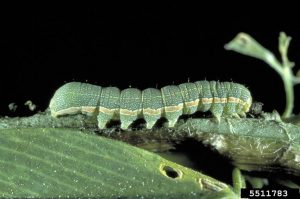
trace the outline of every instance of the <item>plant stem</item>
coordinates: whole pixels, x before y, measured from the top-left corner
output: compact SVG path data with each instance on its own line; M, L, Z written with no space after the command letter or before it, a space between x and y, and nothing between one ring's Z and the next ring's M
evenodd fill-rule
M285 91L286 95L286 104L284 112L282 115L283 118L287 118L290 117L293 111L294 105L294 98L293 79L293 75L289 65L289 63L286 57L287 56L282 55L283 63L281 64L275 57L272 53L268 54L269 55L265 57L264 61L272 67L281 77L283 81Z
M293 111L294 105L294 92L292 79L293 79L291 71L288 66L283 66L283 71L284 75L282 75L282 77L286 94L286 106L283 114L282 115L283 118L287 118L290 117Z
M293 112L294 104L294 91L293 86L300 83L300 78L293 75L292 69L291 69L294 65L294 63L290 62L287 55L288 49L291 39L291 37L288 37L285 33L281 32L279 38L279 51L281 55L282 63L278 61L272 52L265 48L249 35L245 33L239 33L232 41L225 45L225 49L229 50L233 50L239 53L253 57L261 60L265 62L277 72L281 77L283 81L286 95L286 104L284 112L282 115L283 118L289 118Z

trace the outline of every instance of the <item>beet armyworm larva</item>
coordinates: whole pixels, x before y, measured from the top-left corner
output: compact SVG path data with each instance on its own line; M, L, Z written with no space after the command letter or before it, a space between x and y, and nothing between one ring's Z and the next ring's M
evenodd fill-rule
M168 126L173 127L181 115L189 115L199 111L205 112L209 110L218 121L222 117L245 117L245 113L248 112L252 103L252 98L249 90L243 85L231 82L205 81L198 81L193 83L184 83L177 86L174 85L166 86L160 89L148 88L142 91L135 88L129 88L122 90L115 87L104 87L78 82L71 82L64 85L57 90L51 100L50 105L51 113L53 117L64 115L82 113L90 115L97 115L98 125L100 129L105 128L107 123L111 120L120 120L122 129L128 129L129 125L139 118L143 118L146 122L146 128L151 129L159 118L164 117L169 121Z

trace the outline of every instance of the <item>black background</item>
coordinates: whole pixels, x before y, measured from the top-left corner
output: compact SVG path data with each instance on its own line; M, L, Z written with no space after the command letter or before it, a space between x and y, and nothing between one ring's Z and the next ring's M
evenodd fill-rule
M292 61L299 63L300 39L300 27L296 15L278 15L278 11L260 15L254 10L249 12L242 10L232 15L228 15L231 11L226 12L212 11L207 8L194 5L182 5L176 2L164 5L119 5L115 7L95 6L90 8L64 9L9 10L1 15L0 60L1 73L0 86L1 92L0 115L28 115L33 114L22 104L29 99L39 106L37 110L45 110L55 90L65 82L74 81L87 82L104 86L112 85L123 89L130 86L142 89L149 87L160 87L171 84L178 84L189 81L206 80L234 81L246 85L251 91L255 100L264 103L264 111L270 111L275 109L282 113L285 105L285 96L282 82L278 74L266 64L259 60L241 55L224 49L224 44L230 41L238 32L247 32L272 51L278 56L278 36L280 31L284 31L293 37L289 54ZM12 102L16 103L19 107L15 113L10 112L7 105ZM295 112L299 112L300 108L297 104ZM296 102L300 100L296 94Z
M31 100L38 106L37 111L42 111L46 109L52 96L57 88L67 82L73 81L86 82L103 86L116 86L123 89L129 86L143 89L149 87L162 87L166 85L183 83L188 81L209 80L232 81L246 85L251 91L255 101L264 102L264 111L271 111L275 109L282 113L285 106L285 95L282 82L278 74L266 64L261 61L224 49L224 45L231 40L240 32L248 33L278 56L278 37L281 30L293 37L289 55L290 59L296 63L295 71L300 68L300 22L297 12L282 13L286 8L282 5L281 10L267 9L257 10L258 6L248 11L240 8L229 10L224 8L222 12L212 7L187 4L171 3L163 5L146 5L128 4L120 5L116 3L113 7L100 6L92 6L88 8L53 8L25 9L5 8L1 13L0 22L0 115L17 116L25 116L34 114L23 105L25 101ZM197 144L193 141L187 141L187 144L178 147L178 151L188 151L191 157L198 165L216 165L215 154L210 156L206 155L205 164L198 159L207 152L207 148L197 149L198 153L193 153ZM209 174L221 173L219 179L230 179L230 168L218 163L224 168L210 171L213 167L200 169ZM300 91L298 86L295 93L295 113L300 113ZM16 112L9 111L8 104L13 102L19 105Z

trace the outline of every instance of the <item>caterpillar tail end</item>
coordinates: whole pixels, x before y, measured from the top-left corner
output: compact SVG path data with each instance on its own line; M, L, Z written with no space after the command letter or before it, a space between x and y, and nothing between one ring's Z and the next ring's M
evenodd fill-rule
M50 100L49 109L52 117L57 117L57 115L55 111L53 109L54 105L54 101L53 98Z

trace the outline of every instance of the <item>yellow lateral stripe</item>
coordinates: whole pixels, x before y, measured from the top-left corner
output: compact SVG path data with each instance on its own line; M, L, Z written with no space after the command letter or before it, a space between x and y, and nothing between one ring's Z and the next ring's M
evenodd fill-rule
M99 112L109 115L113 115L117 109L111 109L100 106L99 108Z
M214 103L227 103L227 98L220 98L214 97L213 100Z
M162 111L162 108L157 109L145 108L147 109L143 109L143 115L161 115Z
M220 103L234 103L241 104L243 105L247 103L242 100L238 98L233 97L223 98L213 97L215 98L202 98L201 100L202 104Z
M90 113L94 113L96 111L97 107L93 106L82 106L82 112Z
M69 108L57 111L53 111L52 109L51 114L53 117L61 116L59 115L74 114L80 112L80 109L82 108L76 107L71 107Z
M233 97L229 97L227 100L228 103L239 103L239 99Z
M198 104L200 100L198 99L195 100L190 102L185 102L185 106L189 108L190 107L198 106Z
M93 106L83 106L81 107L71 107L61 110L57 111L53 111L52 110L51 115L55 117L62 115L71 114L75 114L79 112L86 113L93 113L96 111L97 107ZM235 103L240 104L244 106L250 107L251 102L245 102L242 100L238 98L233 97L223 98L219 98L216 97L212 98L201 98L201 103L203 104L220 103ZM142 112L145 115L161 115L162 111L163 108L154 109L148 108L144 109L134 110L123 109L119 109L119 113L123 115L136 116ZM181 111L183 108L183 103L181 103L177 105L164 107L164 111L167 112L172 112ZM100 106L99 108L99 112L104 113L110 115L114 114L117 110L118 109L111 109L104 107ZM198 104L200 100L196 98L196 100L189 102L185 102L185 106L188 107L193 107L198 106Z
M120 110L120 115L136 116L143 110L141 109L135 110L121 109Z
M70 107L66 109L58 110L60 111L53 111L51 112L52 116L56 117L57 116L69 114L75 114L79 112L83 112L90 113L96 112L95 111L97 107L89 106L84 106L82 107Z
M183 103L181 103L179 104L174 106L170 106L164 107L166 113L167 112L172 112L181 111L183 108Z
M201 98L202 105L203 104L211 104L213 102L213 98Z

